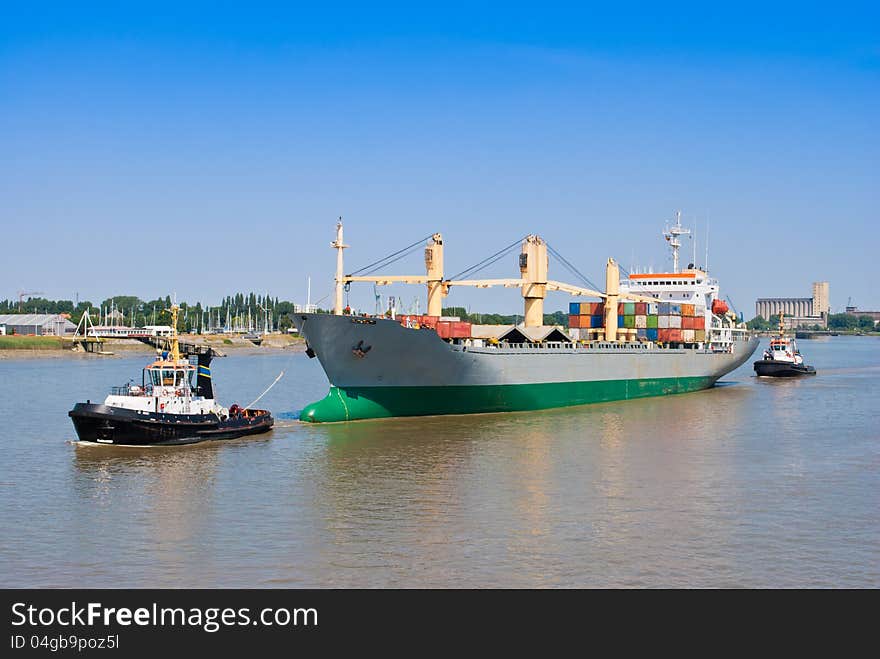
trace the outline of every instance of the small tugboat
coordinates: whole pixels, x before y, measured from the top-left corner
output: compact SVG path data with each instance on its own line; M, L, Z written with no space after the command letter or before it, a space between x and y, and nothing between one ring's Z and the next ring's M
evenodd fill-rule
M163 352L157 360L144 368L142 385L130 384L113 388L103 403L77 403L69 413L80 441L105 444L142 446L190 444L212 439L229 439L266 432L272 428L274 421L270 411L246 409L235 405L225 408L214 399L210 368L213 351L209 348L197 352L197 366L181 355L176 329L178 308L176 304L172 308L172 331L169 350Z
M805 364L802 356L799 351L796 341L785 336L784 320L780 313L779 335L771 339L769 348L764 351L763 358L752 365L758 377L795 377L805 375L815 375L816 371L814 367Z

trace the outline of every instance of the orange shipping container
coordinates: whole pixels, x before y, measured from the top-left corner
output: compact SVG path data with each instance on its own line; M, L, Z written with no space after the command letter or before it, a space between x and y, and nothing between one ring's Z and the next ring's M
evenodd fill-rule
M681 312L683 316L694 316L695 305L691 304L681 304Z

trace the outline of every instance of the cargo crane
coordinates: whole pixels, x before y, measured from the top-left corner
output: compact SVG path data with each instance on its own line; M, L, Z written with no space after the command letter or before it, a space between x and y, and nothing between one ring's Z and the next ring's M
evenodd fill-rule
M499 286L510 288L520 287L524 302L524 327L539 327L543 325L544 300L548 291L559 291L575 296L599 297L605 301L605 341L617 341L617 302L622 299L640 302L655 302L656 298L621 291L619 266L612 257L606 261L606 283L605 292L548 279L548 244L539 236L531 234L450 279L444 279L443 256L443 239L441 233L435 233L351 274L344 274L343 250L349 247L343 241L343 226L341 217L337 223L336 239L331 245L337 252L334 314L343 315L343 292L351 282L371 282L378 286L399 283L426 285L428 301L427 316L441 316L443 299L454 285L484 288ZM521 247L519 259L520 278L458 279L460 275L476 272L499 259L519 243ZM427 240L424 252L426 275L402 275L394 276L359 273L385 267L409 254Z

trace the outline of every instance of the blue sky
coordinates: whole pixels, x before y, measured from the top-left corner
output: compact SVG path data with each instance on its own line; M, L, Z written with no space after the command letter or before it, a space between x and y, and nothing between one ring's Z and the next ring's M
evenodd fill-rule
M751 317L759 295L809 296L812 280L829 280L835 310L851 296L862 308L880 308L877 285L880 132L880 11L869 4L739 4L726 10L706 9L705 3L608 4L442 3L430 9L414 3L309 5L242 3L69 3L5 6L0 36L0 211L4 239L0 297L13 297L19 288L44 291L48 297L101 299L113 294L166 295L211 304L228 292L252 289L301 300L310 274L316 299L329 290L335 259L328 246L337 215L345 216L350 270L439 229L445 235L449 275L529 232L538 232L596 282L609 255L626 265L664 267L669 259L659 231L677 208L695 228L701 256L707 219L710 226L710 268L737 307ZM454 291L447 303L512 313L522 307L516 290ZM372 288L353 288L351 303L372 310ZM483 274L515 277L513 257ZM425 293L418 287L394 287L406 304ZM418 254L394 273L421 272ZM570 298L553 293L547 309L565 308ZM571 278L551 262L553 277Z

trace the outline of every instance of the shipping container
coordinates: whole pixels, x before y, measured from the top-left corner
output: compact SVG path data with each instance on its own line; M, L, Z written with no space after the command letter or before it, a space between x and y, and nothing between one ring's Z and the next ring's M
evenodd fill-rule
M695 338L695 331L692 329L682 329L682 336L684 343L693 343Z
M683 316L694 316L694 304L682 304L681 306L682 312L681 312Z
M658 321L658 328L663 329L669 329L669 315L662 315L657 317Z
M694 312L694 316L705 316L706 308L704 305L695 305Z
M667 332L668 332L667 341L673 343L678 343L682 342L682 330L678 329L674 329L670 328Z
M570 328L568 333L570 337L573 341L579 341L581 338L581 329L577 328Z
M624 316L622 315L618 315L618 320L617 327L620 328L624 327Z
M569 315L569 328L581 328L581 317L578 315Z
M628 315L630 316L635 315L635 303L631 302L624 302L624 316Z
M590 327L596 329L600 329L604 327L604 316L599 315L595 315L590 317Z
M592 304L592 315L604 315L604 302L597 302Z
M646 335L649 340L654 342L658 341L659 330L655 328L651 328L649 327L646 331Z
M658 315L648 315L646 318L646 328L658 328Z
M669 308L669 314L672 315L680 315L681 313L681 304L674 303L670 303Z
M621 302L619 303L618 304L618 314L619 316L623 316L625 312L625 303Z
M647 339L647 330L642 328L637 328L636 334L638 338L643 339Z
M693 325L692 325L694 329L705 329L706 320L704 316L698 316L693 319Z
M704 342L706 338L705 335L706 334L705 330L701 329L696 329L695 332L695 341L698 342Z
M647 303L647 315L659 315L659 303Z
M670 329L676 328L680 329L682 320L681 316L677 315L668 315L669 325Z
M453 338L470 338L472 333L472 325L470 322L458 321L454 321L452 329L453 334Z
M644 315L637 315L633 318L635 318L635 328L640 329L645 329L647 326L647 317Z
M684 314L681 318L681 329L693 330L693 318L689 316L684 316Z
M588 302L580 302L579 305L579 315L591 315L591 309L592 303Z
M662 315L669 315L671 306L670 303L661 302L658 306L659 306L659 314Z
M635 316L631 315L624 315L624 323L623 327L629 329L635 328Z
M439 316L423 315L419 317L421 326L424 327L435 328L437 323L439 322Z
M635 315L646 315L647 311L647 304L642 302L636 302L635 305Z
M570 302L569 309L569 315L580 315L580 303L576 302Z

